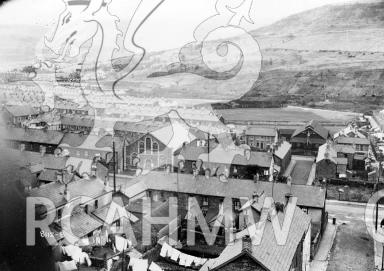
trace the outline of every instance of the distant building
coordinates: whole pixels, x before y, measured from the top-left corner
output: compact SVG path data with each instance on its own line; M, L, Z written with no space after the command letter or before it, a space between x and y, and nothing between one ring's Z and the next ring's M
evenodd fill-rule
M295 154L308 155L315 156L320 146L324 144L327 140L331 138L331 135L329 131L316 121L312 120L307 124L295 130L295 131L291 138L290 142L292 145L292 153Z
M40 130L36 129L20 128L8 128L4 137L7 143L10 148L17 149L21 151L28 151L40 153L43 155L46 154L54 154L54 152L62 141L64 134L58 131L53 131L44 129Z
M286 141L278 141L278 142L274 144L273 148L274 148L273 154L274 160L274 164L275 168L278 167L277 170L280 174L284 173L288 167L291 161L292 153L292 148L291 144Z
M20 127L22 123L23 122L27 120L35 118L39 115L39 111L32 107L28 105L9 105L4 107L4 116L7 122L15 126Z
M326 143L319 147L318 154L316 158L316 178L320 180L324 179L328 179L345 178L346 176L346 171L348 162L348 158L338 157L337 153L335 149L331 143Z
M272 163L272 153L268 152L260 152L252 151L248 149L244 149L233 145L226 148L216 142L211 142L209 151L207 141L204 141L204 145L200 144L199 146L195 145L186 145L182 148L178 157L178 161L183 161L184 165L182 172L191 174L198 170L198 174L202 175L206 174L219 177L223 174L230 178L252 179L257 178L260 180L266 180L270 174Z
M166 170L167 166L172 172L176 165L175 157L182 146L196 139L196 135L193 130L182 121L172 120L171 122L167 122L155 127L150 127L150 131L140 137L135 141L129 145L127 144L124 150L125 162L125 169L129 171L135 170L139 168L144 171L157 170ZM141 135L137 132L132 135L136 136Z
M248 145L250 146L252 150L259 151L269 151L273 143L277 141L278 135L277 129L272 128L258 127L249 127L244 131L243 135L241 135L243 143Z
M121 151L123 143L119 138L114 138L110 135L101 136L93 135L87 135L68 133L66 133L59 147L61 154L70 157L67 161L67 165L71 165L75 167L79 166L79 173L81 174L85 173L91 176L96 168L96 162L100 159L113 171L113 141L115 142L116 160L116 168L117 172L121 171L123 167L123 155Z
M92 108L88 105L81 107L76 103L71 101L55 97L55 103L54 107L57 113L61 115L67 115L65 114L72 115L80 115L84 116L93 115L94 112Z
M350 125L345 128L341 130L333 135L334 140L335 140L340 137L358 138L366 138L366 136L360 131L359 131L357 127L353 127Z
M68 115L70 116L62 116L60 120L60 123L61 121L60 127L62 131L71 132L82 132L86 134L89 134L92 130L94 126L94 118L87 116L71 115L73 116Z
M355 150L355 153L362 154L362 155L367 154L368 154L370 143L370 142L367 138L353 137L339 137L335 139L335 141L336 143L341 145L350 146Z

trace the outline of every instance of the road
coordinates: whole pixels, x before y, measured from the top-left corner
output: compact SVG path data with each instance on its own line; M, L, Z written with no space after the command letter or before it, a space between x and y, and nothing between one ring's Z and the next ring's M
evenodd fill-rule
M343 202L327 200L326 207L329 214L329 219L336 218L338 226L338 229L331 253L327 271L347 271L374 270L374 244L373 240L367 231L365 223L365 204L347 202ZM381 207L379 214L379 222L384 216L384 207Z

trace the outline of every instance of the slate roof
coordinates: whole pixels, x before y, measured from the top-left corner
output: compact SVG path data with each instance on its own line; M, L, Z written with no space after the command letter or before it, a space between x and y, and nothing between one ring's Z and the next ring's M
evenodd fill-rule
M20 164L25 166L27 165L38 164L42 164L45 169L63 169L65 166L68 157L55 157L54 155L50 154L46 154L43 156L39 153L29 151L25 151L21 152L18 150L10 149L9 152L13 154L15 159L20 162Z
M156 138L169 148L175 150L179 149L185 142L189 143L196 139L195 134L190 132L190 127L182 120L171 119L173 120L165 126L159 128L149 133Z
M276 131L274 128L260 127L248 127L245 132L245 135L258 136L265 136L272 137L276 136Z
M73 234L78 237L83 237L87 235L100 227L103 226L103 223L97 220L84 212L80 212L80 213L73 215L70 219L71 225L71 229Z
M64 125L79 126L88 127L92 128L94 125L94 118L85 116L72 115L74 116L63 116L61 119L61 123Z
M38 180L46 182L51 182L56 181L57 177L57 173L56 175L57 170L47 169L46 169L39 175Z
M108 193L104 188L104 183L97 179L85 180L87 179L82 179L75 181L68 184L68 190L70 194L71 199L81 196L87 196L92 198L96 198ZM64 191L65 185L58 182L54 182L47 184L43 185L30 191L30 196L37 197L44 197L50 199L54 203L55 207L61 206L67 203L64 197Z
M349 154L354 154L355 152L354 148L352 146L348 145L334 144L334 146L335 150L339 153L340 151L340 153Z
M104 151L108 151L106 152L112 151L112 136L108 135L104 136L92 135L94 134L86 135L70 133L67 133L64 137L62 142L60 145L61 148L70 147L75 147L81 149L91 150ZM116 139L117 143L121 144L121 140L120 139ZM120 146L121 145L116 145L116 147Z
M295 130L295 131L292 136L293 137L294 137L308 129L312 129L313 131L319 135L324 139L326 139L329 137L330 133L327 129L323 127L320 123L315 120L311 120L310 122L303 126Z
M250 154L250 158L248 161L244 155L240 155L238 154L234 156L232 163L233 165L252 166L257 166L265 168L269 168L271 166L272 154L273 153L265 152L259 152L251 151Z
M35 129L19 128L8 128L6 133L7 134L3 137L8 140L37 143L46 144L59 145L62 140L64 136L63 132L48 130Z
M245 237L237 239L232 243L228 244L218 258L208 260L200 269L200 271L217 270L242 255L247 255L268 271L286 271L290 270L294 255L300 242L310 226L310 217L307 215L297 207L296 207L292 223L290 227L287 241L285 245L278 245L276 240L271 222L267 220L262 240L259 245L253 245L249 237ZM283 215L279 212L279 219L282 223Z
M137 122L117 121L114 126L114 130L119 131L123 131L139 133L144 134L149 133L162 127L168 124L162 122L156 121L150 121L147 120L143 121Z
M188 145L185 145L181 150L179 155L179 159L182 159L188 161L196 161L198 160L200 155L204 153L207 153L208 149L208 147L200 147Z
M337 158L337 153L333 147L332 144L325 143L319 147L318 152L316 159L316 163L317 163L323 160L329 160L336 164L338 162L334 159Z
M77 147L81 145L86 139L88 135L84 135L80 133L73 133L67 132L69 133L65 133L65 134L61 143L61 144L65 144L70 146L73 147Z
M284 141L280 143L275 150L274 155L281 159L284 159L285 157L291 149L291 144L286 141Z
M325 203L325 189L319 187L313 186L278 183L264 182L254 182L253 180L235 179L228 179L228 182L223 182L214 176L208 179L204 176L199 176L195 177L190 174L184 174L157 172L151 172L146 175L142 175L136 178L134 183L128 187L122 192L130 198L140 194L148 190L152 190L176 192L199 195L213 196L218 197L230 197L234 198L247 197L251 197L255 191L260 192L264 191L267 195L271 196L273 191L275 201L285 201L285 195L289 193L298 198L298 205L303 206L317 208L323 208Z
M219 144L215 148L211 150L208 156L208 152L201 152L198 148L192 149L195 153L188 153L194 158L198 153L198 159L200 159L204 162L215 163L229 165L251 166L268 167L268 169L271 165L272 153L251 151L249 160L247 160L244 154L245 150L242 148L234 146L226 149Z
M354 145L352 144L369 145L370 143L371 142L367 139L365 138L361 138L353 137L355 138L349 137L338 137L338 138L334 140L339 144L347 144Z
M36 115L39 113L38 110L37 110L32 107L28 105L8 105L4 107L7 111L15 117L20 117L32 115Z

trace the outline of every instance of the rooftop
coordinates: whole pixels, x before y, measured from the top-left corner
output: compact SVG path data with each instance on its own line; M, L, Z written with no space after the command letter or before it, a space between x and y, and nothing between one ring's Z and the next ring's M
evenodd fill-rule
M315 120L312 120L305 125L295 130L294 134L291 136L294 137L308 129L310 129L312 130L319 135L324 139L326 139L329 137L330 133L327 129L323 127L320 123Z
M81 179L76 181L75 181L68 184L68 189L71 199L82 196L87 196L92 198L96 198L108 193L105 189L104 183L97 179L85 180L87 179ZM48 184L43 185L30 191L30 196L37 197L44 197L50 199L54 203L55 207L61 206L67 203L64 197L64 191L65 185L61 183L57 182L53 182Z
M262 239L259 245L252 244L251 239L247 236L237 239L232 243L228 244L218 258L208 260L200 270L203 271L216 270L228 263L243 255L247 255L256 262L270 271L286 271L290 270L295 253L298 246L309 227L310 223L310 217L307 215L297 207L296 207L289 231L288 238L285 245L278 245L275 236L271 221L267 221ZM283 214L279 213L279 220L282 221Z
M253 166L266 167L271 167L272 153L262 152L250 151L250 159L245 158L245 149L233 145L225 148L220 144L211 150L209 154L205 151L195 148L194 154L193 152L191 156L196 156L199 152L198 158L205 162L222 164L229 165Z
M245 135L261 136L265 136L272 137L276 136L276 129L272 128L260 127L248 127L245 132Z
M271 196L273 191L275 201L284 201L287 192L298 198L298 205L316 208L323 208L325 203L325 190L320 187L301 185L290 185L282 183L261 182L254 182L253 180L235 179L230 179L226 182L221 181L215 177L211 177L208 179L204 176L199 176L195 177L189 174L165 173L161 172L151 172L146 175L142 175L136 178L135 181L122 192L131 198L148 190L153 190L174 192L219 197L230 197L234 198L251 197L255 191L261 192L264 191L267 195Z
M35 129L19 128L9 128L8 127L6 135L3 137L8 140L37 143L46 144L58 145L62 140L64 136L63 132L48 130Z
M83 116L74 115L70 116L63 116L61 119L61 123L64 125L79 126L88 127L92 128L94 125L94 118L86 116Z
M277 144L274 154L274 155L281 159L284 159L285 157L291 149L291 144L286 141L283 141Z
M146 121L134 122L118 121L114 126L114 130L121 131L131 132L145 134L151 132L160 128L166 125L162 122L156 121L152 121L144 120Z
M45 169L52 169L54 170L59 169L63 169L65 166L68 157L55 157L54 155L50 154L44 154L44 156L43 156L39 153L35 152L27 151L20 152L19 150L9 149L8 152L12 154L17 161L22 165L25 166L31 165L42 164Z
M16 117L19 117L32 115L36 115L39 113L38 110L37 110L32 107L28 105L7 105L5 108L9 113Z
M349 144L353 145L354 144L365 145L369 145L370 143L370 141L369 140L365 138L351 137L337 137L339 138L335 139L336 143L341 144Z

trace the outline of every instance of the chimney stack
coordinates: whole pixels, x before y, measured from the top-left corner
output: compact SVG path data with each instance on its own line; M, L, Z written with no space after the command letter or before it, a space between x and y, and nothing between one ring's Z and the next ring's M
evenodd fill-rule
M64 196L65 200L68 202L71 200L70 193L68 189L68 185L67 184L65 185Z
M292 178L293 177L289 176L287 178L287 183L290 187L292 184Z
M252 197L254 202L258 203L259 199L259 196L256 191L254 193L253 191L253 196Z
M287 193L286 195L285 193L285 206L287 206L290 200L293 196L291 193Z
M245 151L245 156L248 161L250 160L251 152L249 149L245 149L244 153Z

